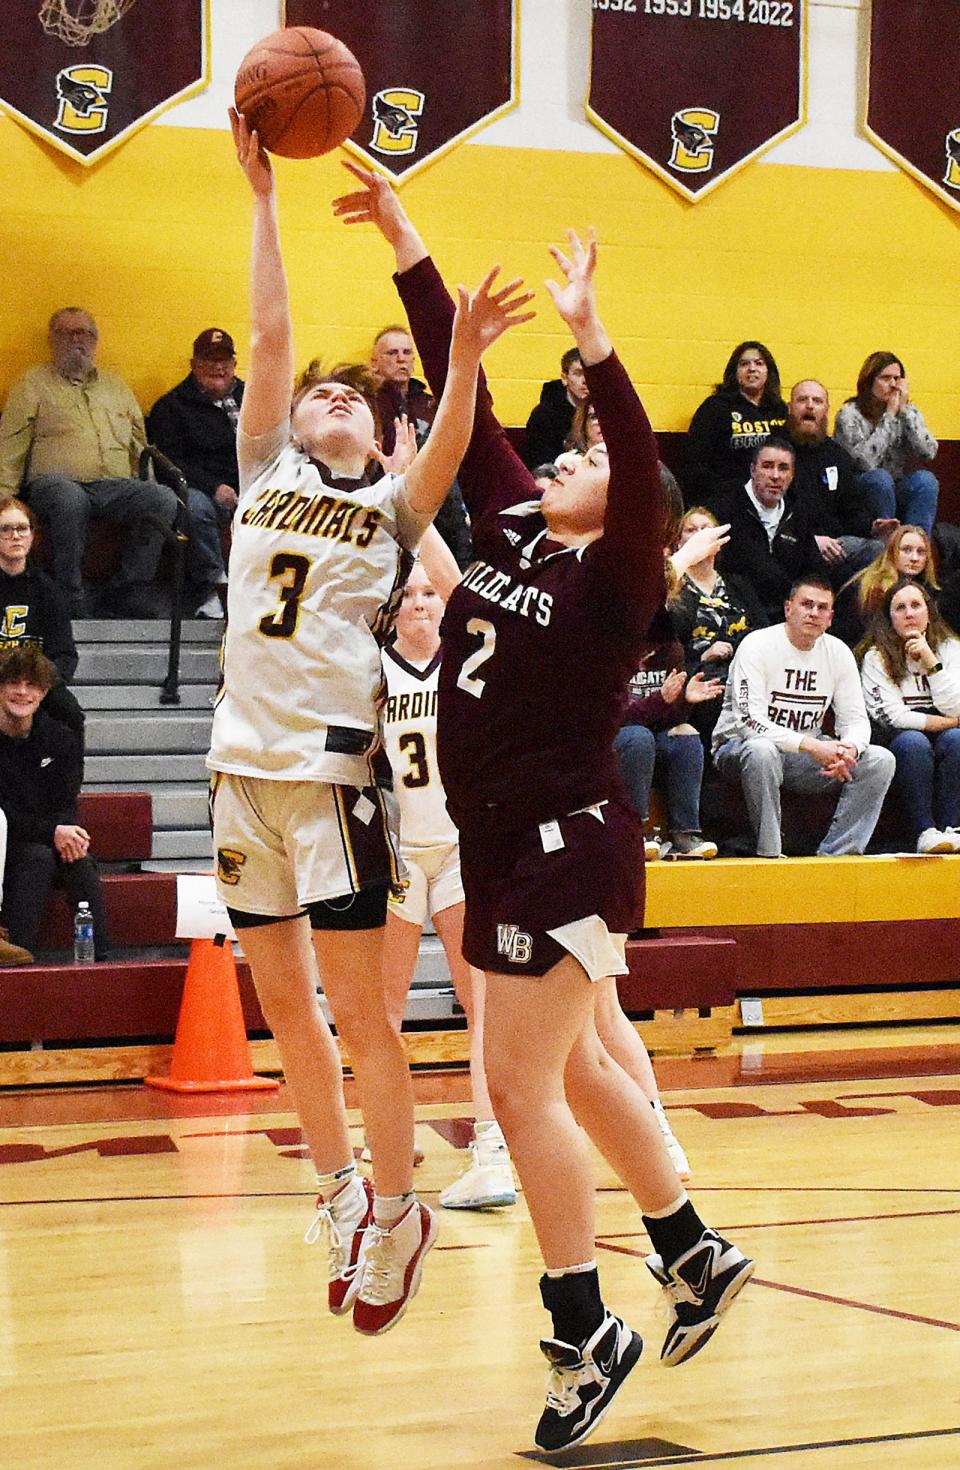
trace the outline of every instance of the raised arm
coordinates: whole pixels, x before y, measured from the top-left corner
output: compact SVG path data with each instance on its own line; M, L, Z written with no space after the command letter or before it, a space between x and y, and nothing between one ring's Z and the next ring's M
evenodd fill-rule
M598 246L592 231L584 243L570 230L567 252L551 246L551 254L563 273L564 283L545 282L559 314L569 327L580 351L591 398L604 436L610 474L602 537L589 548L588 556L601 570L604 595L617 601L623 614L645 628L665 597L664 568L664 510L657 447L647 416L598 314L594 286Z
M419 544L419 558L429 578L431 584L442 601L446 603L463 576L452 553L435 526L431 525L424 534Z
M397 272L395 279L431 390L440 398L446 383L456 308L420 237L390 184L378 174L348 162L345 167L362 187L335 200L334 211L346 224L374 223L394 251ZM506 505L537 497L538 493L530 473L513 450L495 417L482 368L477 377L475 417L469 445L459 472L459 482L477 532L478 517L492 513ZM503 288L504 304L516 321L529 319L519 311L531 298L525 293L519 296L513 291L518 282ZM428 447L436 431L436 424L427 443Z
M518 290L520 282L511 282L497 290L493 289L499 268L493 268L472 294L459 285L458 302L453 320L447 372L433 425L425 444L405 475L406 492L409 503L419 513L434 515L443 503L467 451L473 428L481 356L511 326L530 319L534 313L521 311L533 296Z
M281 252L277 212L275 180L269 157L260 146L257 132L251 132L244 118L231 109L230 118L238 159L254 196L254 217L251 262L251 302L252 330L249 367L239 421L243 433L253 437L267 432L283 422L289 413L293 375L293 342L287 283Z

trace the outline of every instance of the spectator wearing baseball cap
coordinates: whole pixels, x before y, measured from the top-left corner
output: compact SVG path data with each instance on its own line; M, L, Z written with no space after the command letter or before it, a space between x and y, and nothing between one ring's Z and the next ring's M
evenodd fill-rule
M230 522L236 505L239 479L236 450L236 429L245 384L236 375L236 349L232 336L222 328L212 327L201 331L193 343L189 375L154 404L147 419L148 438L180 468L192 489L208 499L215 511L218 530ZM197 609L198 616L220 617L223 613L215 589ZM220 559L220 585L226 582L218 533L215 553Z

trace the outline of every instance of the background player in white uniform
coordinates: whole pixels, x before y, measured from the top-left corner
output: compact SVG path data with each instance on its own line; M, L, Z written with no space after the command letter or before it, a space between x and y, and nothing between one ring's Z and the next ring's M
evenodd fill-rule
M455 990L466 1015L470 1040L470 1078L475 1121L470 1164L463 1175L439 1194L440 1204L447 1208L480 1209L512 1205L517 1200L508 1151L490 1101L483 1059L484 974L468 964L462 954L464 899L459 856L459 834L448 813L436 759L437 694L441 649L439 627L447 597L460 580L460 568L437 532L430 527L421 546L421 560L415 563L406 585L397 618L396 637L382 652L387 691L383 720L385 746L394 775L394 791L400 807L400 851L407 870L407 887L390 898L384 952L384 976L388 1013L399 1031L425 920L430 917L443 944Z
M403 479L389 475L371 487L364 470L376 451L374 414L360 391L343 381L307 381L290 404L293 363L292 326L279 238L273 171L255 133L232 114L238 158L254 195L251 360L237 440L241 477L231 562L232 572L223 677L212 734L213 816L219 886L242 940L319 1178L318 1214L307 1237L325 1233L330 1249L329 1306L337 1314L353 1306L354 1327L370 1335L396 1323L418 1286L422 1261L437 1231L432 1214L412 1196L413 1097L403 1049L385 1010L381 971L387 888L397 877L383 797L374 784L369 759L376 744L380 657L413 548L445 496L469 437L480 354L510 323L510 288L491 294L493 272L472 296L463 290L450 356L451 390L443 395L430 441ZM357 1177L347 1129L339 1051L317 1005L318 970L358 1084L373 1161L375 1194Z

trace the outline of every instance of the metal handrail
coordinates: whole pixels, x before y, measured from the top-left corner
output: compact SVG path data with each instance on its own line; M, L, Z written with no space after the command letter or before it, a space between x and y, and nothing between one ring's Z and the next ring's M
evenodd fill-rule
M153 469L155 477L173 489L178 505L172 528L164 527L164 536L173 546L173 570L168 663L166 676L161 687L159 698L160 704L180 704L179 682L186 551L190 535L189 490L185 477L173 461L155 446L147 445L141 452L139 462L140 479L149 479Z

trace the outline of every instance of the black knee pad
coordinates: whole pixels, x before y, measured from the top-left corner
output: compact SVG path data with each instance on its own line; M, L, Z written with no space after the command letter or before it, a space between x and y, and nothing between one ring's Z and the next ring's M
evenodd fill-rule
M368 887L356 893L325 901L316 901L307 906L312 931L363 931L382 927L386 923L388 885L384 883Z

